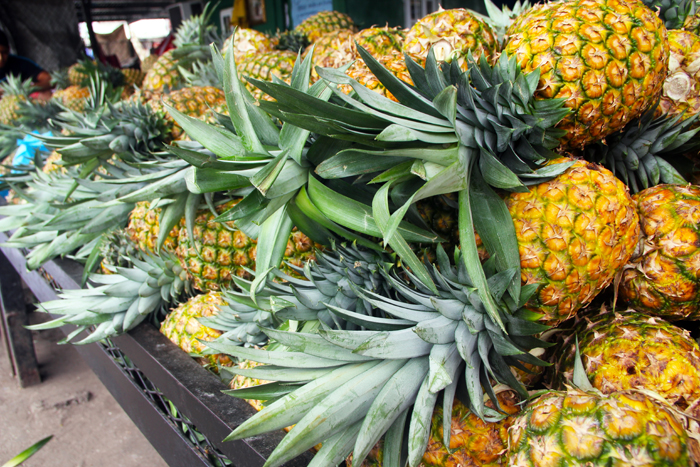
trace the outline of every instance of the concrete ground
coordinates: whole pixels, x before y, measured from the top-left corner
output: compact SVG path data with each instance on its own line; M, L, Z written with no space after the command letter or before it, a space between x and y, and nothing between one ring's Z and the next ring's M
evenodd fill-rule
M71 345L56 345L63 336L60 330L35 332L34 341L42 378L42 384L22 389L12 375L5 344L0 336L0 465L41 439L49 435L55 436L47 445L22 466L29 467L49 466L68 467L142 467L166 467L167 465L125 413ZM29 319L34 323L38 317L32 314Z

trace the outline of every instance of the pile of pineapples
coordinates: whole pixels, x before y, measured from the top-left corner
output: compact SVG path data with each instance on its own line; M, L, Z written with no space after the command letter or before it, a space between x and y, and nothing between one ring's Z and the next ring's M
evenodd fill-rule
M128 98L96 64L70 70L58 109L29 102L27 85L9 79L0 106L0 146L19 130L36 130L47 114L55 136L39 136L54 152L31 167L7 168L0 185L12 189L21 203L0 208L0 230L13 232L6 245L28 249L27 266L34 269L57 255L84 262L87 289L61 292L60 299L39 305L56 318L34 329L75 324L84 344L127 332L146 320L230 384L230 396L248 399L259 411L226 439L240 439L283 428L289 431L265 464L276 467L313 448L313 465L462 466L685 466L700 461L700 348L694 339L700 312L700 186L693 185L700 160L700 40L693 1L572 0L499 9L487 0L488 17L463 9L437 11L406 30L373 27L358 32L348 15L323 11L275 38L244 28L222 42L209 25L209 11L182 24L174 50L159 57L145 75L126 80L136 91Z

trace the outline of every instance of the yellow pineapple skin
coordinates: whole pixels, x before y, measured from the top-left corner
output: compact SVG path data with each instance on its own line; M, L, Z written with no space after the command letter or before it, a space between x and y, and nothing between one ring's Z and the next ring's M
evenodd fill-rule
M62 155L54 150L47 158L44 163L42 170L45 174L58 173L64 174L68 172L63 166L59 164L62 160Z
M194 245L189 238L184 218L180 220L177 255L183 268L187 270L195 288L202 291L218 290L230 284L234 275L250 280L251 275L245 268L255 271L255 264L258 240L252 239L240 230L236 229L234 222L219 223L214 221L215 217L208 209L199 211L194 221ZM302 277L287 266L286 262L302 268L307 261L315 260L315 251L317 247L307 236L295 229L290 235L285 252L281 269L285 272L296 277ZM240 202L240 197L216 207L218 214L225 212Z
M201 354L207 347L199 340L211 341L219 337L222 333L217 330L202 325L197 318L204 317L209 317L217 314L219 310L218 306L227 304L219 292L210 292L194 297L172 309L161 325L160 332L187 353ZM219 365L232 365L229 357L223 354L215 355L208 355L199 359L201 364L209 364L215 368Z
M466 58L469 52L476 58L483 55L491 62L496 59L499 51L498 43L495 35L488 24L466 9L451 9L436 12L428 15L417 21L407 33L403 47L403 52L410 56L413 60L424 66L430 48L435 48L435 55L438 61L450 61L457 60L462 70L467 71L467 62Z
M174 59L172 51L168 51L161 55L147 72L142 84L145 91L156 92L164 92L165 88L172 89L176 87L182 81L182 77L178 69L176 61Z
M398 101L392 93L388 91L385 87L370 70L362 58L357 58L351 67L347 70L346 74L367 88L384 96L398 103ZM382 65L400 79L405 82L412 85L413 81L407 69L403 55L397 51L388 55L375 57ZM343 84L338 87L347 94L350 94L353 90L351 86Z
M374 57L379 57L396 53L401 53L405 39L406 32L398 28L391 28L387 26L383 27L373 27L362 30L354 35L352 45L355 56L359 56L357 50L357 46L361 46Z
M124 78L124 82L127 87L141 87L146 75L146 73L140 70L127 68L129 69L122 69L121 71Z
M298 54L288 51L275 51L261 54L256 54L246 57L236 64L237 71L244 81L248 77L265 81L272 81L272 75L276 76L289 84L291 81L292 70ZM264 93L246 81L246 86L256 100L264 99L271 100L270 96Z
M542 99L562 98L573 112L559 123L558 127L568 132L562 140L564 146L575 148L599 140L621 128L653 105L660 95L667 74L669 57L669 44L665 27L659 17L640 0L572 0L541 5L526 12L508 29L504 52L509 56L516 56L524 72L540 71L539 87L534 97Z
M509 448L506 463L509 467L550 467L554 466L585 467L609 466L624 467L684 467L692 465L688 453L688 437L684 428L666 405L638 392L618 392L606 395L570 388L563 392L549 392L536 399L516 418L509 432Z
M436 408L432 417L428 446L420 464L421 467L506 467L505 456L507 449L508 431L514 420L514 415L520 412L519 398L513 390L497 391L496 397L502 410L507 416L499 422L485 422L479 418L457 399L453 402L449 450L443 443L443 409L440 403ZM349 467L381 467L383 463L383 441L381 439L359 466L352 463L352 454L346 462ZM490 408L496 408L490 400L485 403Z
M668 75L664 82L662 96L655 116L664 115L672 117L682 114L682 119L687 119L700 112L700 72L697 68L696 62L700 59L700 37L692 33L679 30L669 30L668 35L670 50L669 70Z
M209 123L215 123L215 117L213 111L224 114L228 114L225 95L223 91L213 86L192 86L171 92L163 97L156 95L147 102L155 111L161 111L166 120L170 123L172 139L177 140L185 138L186 134L182 128L162 106L162 102L167 103L183 114L190 116Z
M6 95L0 98L0 123L7 125L12 125L13 123L18 117L17 111L18 111L20 102L23 102L27 100L26 96L22 95Z
M294 28L295 31L303 33L308 39L312 43L317 41L324 35L339 29L348 29L355 30L355 26L349 15L335 11L322 11L307 18Z
M644 389L653 391L683 412L700 399L700 348L687 331L663 320L630 310L618 313L602 309L600 314L591 314L577 324L573 332L559 345L552 380L554 388L563 389L565 384L570 384L573 378L577 335L581 356L586 374L594 387L605 394L631 389Z
M604 167L583 161L575 161L573 165L562 174L550 181L533 187L526 193L511 193L504 200L513 219L520 252L522 284L540 283L539 289L526 305L528 309L542 314L541 322L554 326L573 315L613 281L616 275L630 259L639 241L639 219L626 186Z
M157 240L159 233L159 220L162 210L161 208L149 209L150 202L138 202L129 215L129 222L126 231L132 241L144 252L156 252ZM163 248L167 251L173 253L177 247L180 225L175 225L164 241Z
M226 39L223 46L223 53L226 54L229 50L233 50L235 60L237 64L242 58L261 53L265 53L274 51L274 44L271 38L266 34L250 28L238 28L233 35ZM233 49L230 48L233 40Z
M354 32L349 29L339 29L323 36L317 41L305 49L303 56L306 56L313 49L311 82L316 82L319 78L318 74L315 69L317 66L322 67L338 68L352 61L355 57L355 53L353 46Z
M72 85L64 89L55 91L52 98L60 100L63 105L77 112L82 112L85 107L85 99L90 96L90 92L88 88L75 85Z
M700 319L700 186L658 185L637 193L634 197L641 224L642 236L640 247L623 273L620 288L620 296L634 309L672 321L683 319Z

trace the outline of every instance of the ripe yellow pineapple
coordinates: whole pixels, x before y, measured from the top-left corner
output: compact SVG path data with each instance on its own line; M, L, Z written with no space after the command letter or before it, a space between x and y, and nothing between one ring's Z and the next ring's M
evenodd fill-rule
M65 168L59 164L62 160L61 154L54 150L51 153L44 162L44 166L42 167L42 171L47 174L56 173L56 172L64 174L67 172Z
M634 197L641 224L642 236L640 247L623 273L620 288L621 296L633 309L670 320L700 318L700 186L659 185L637 193Z
M171 92L163 97L163 101L167 103L180 112L191 117L197 118L206 122L212 123L216 120L211 110L221 113L227 114L226 99L223 91L212 86L193 86L176 91ZM172 118L168 112L164 112L164 117L172 123L172 135L173 139L182 139L185 135L181 127ZM160 108L160 100L158 95L156 103L151 100L153 108Z
M393 94L384 87L370 70L362 58L357 58L346 74L357 81L364 86L392 100L397 101ZM414 84L405 63L403 55L397 51L387 55L376 57L379 62L401 80L409 84ZM353 88L348 85L340 85L339 88L344 92L350 94Z
M147 91L156 92L164 92L165 88L172 89L176 87L183 79L178 69L178 65L174 58L172 50L162 54L148 71L143 81L143 89Z
M509 431L509 449L506 462L509 467L596 466L636 467L686 467L691 465L688 450L688 437L683 427L666 405L639 392L617 392L607 395L569 388L564 392L552 391L539 397L518 415Z
M692 33L678 30L669 30L668 35L670 47L670 54L668 75L663 84L663 91L656 115L664 114L673 117L683 113L683 120L700 112L700 37Z
M397 28L391 28L387 27L373 27L362 30L354 35L352 45L355 56L358 56L357 49L357 45L361 46L369 52L374 57L380 57L402 51L403 43L405 39L406 32Z
M223 334L219 331L202 325L196 318L209 317L218 313L219 306L227 304L219 292L209 292L194 297L172 309L161 325L160 332L186 352L198 354L202 353L207 347L199 340L209 341L213 340ZM200 358L200 363L209 364L214 367L218 365L230 365L231 361L229 357L223 354L207 355Z
M0 89L2 93L0 97L0 123L10 125L19 117L18 112L21 102L27 101L32 85L30 78L22 83L20 78L10 74L0 85Z
M72 85L64 89L55 91L52 98L60 100L62 104L68 108L77 112L82 112L85 107L85 99L90 96L89 88L75 85Z
M233 51L236 64L245 57L261 53L270 52L274 51L274 45L272 40L267 34L248 28L238 28L234 35L226 39L224 43L222 52L226 54L231 46L231 41L233 40Z
M128 68L126 69L120 69L123 76L123 80L126 87L133 88L134 86L141 87L146 75L146 73L140 70Z
M129 222L126 231L134 243L138 245L139 249L146 252L155 252L157 244L157 239L159 232L159 218L162 212L161 208L149 209L150 202L139 202L131 212L129 216ZM177 246L180 225L175 225L164 241L163 248L167 251L174 252Z
M324 35L339 29L355 29L355 26L351 18L346 14L335 11L322 11L309 17L293 29L303 34L307 37L310 42L316 42Z
M659 319L630 310L620 313L607 312L602 308L601 314L595 313L580 320L571 334L566 337L556 351L557 359L552 377L554 387L561 389L572 381L576 351L576 336L578 337L579 347L586 374L595 388L606 394L629 389L644 389L653 391L683 412L700 400L700 348L687 331Z
M149 55L142 61L141 65L141 69L144 73L148 73L148 72L153 66L158 59L159 57L156 55Z
M541 321L549 325L555 325L566 319L592 300L599 292L612 282L615 276L629 260L639 240L639 220L626 186L609 171L601 166L583 161L577 161L566 172L552 180L533 187L526 193L511 193L504 199L514 222L520 251L522 280L523 284L540 283L540 288L527 304L527 308L542 314Z
M423 66L428 53L432 48L438 61L448 61L457 60L463 70L467 68L466 56L470 52L477 58L483 55L490 61L494 60L498 54L498 43L495 35L488 24L466 9L439 10L422 18L407 32L402 51Z
M85 82L89 80L89 76L86 72L84 68L87 63L87 61L84 63L76 63L72 65L68 68L68 78L71 85L76 86L82 86ZM92 60L92 64L96 64L96 62Z
M505 456L507 449L508 431L514 420L514 415L520 411L519 398L515 392L499 385L495 390L500 407L507 416L499 422L485 422L479 418L457 399L455 399L452 411L450 446L446 447L443 441L443 409L439 403L432 416L428 446L420 464L421 467L506 467ZM357 466L352 463L352 456L348 457L347 466L352 467L381 467L383 463L383 444L381 440L370 452L361 465ZM486 404L489 408L495 409L493 402L489 400Z
M272 74L288 83L291 82L291 75L293 67L298 54L288 51L276 51L253 55L246 57L237 63L237 70L243 81L247 77L265 81L272 81ZM247 82L246 86L256 99L270 99L270 97Z
M319 77L314 68L318 66L323 67L337 68L351 62L355 57L353 47L353 40L354 34L352 30L346 29L339 29L325 35L305 50L304 55L308 54L313 47L312 68L312 81L317 81Z
M255 271L257 240L252 239L236 228L234 222L228 222L224 225L214 221L215 216L208 210L199 211L194 222L194 245L188 236L184 217L180 222L178 245L176 252L181 264L193 281L194 287L202 291L217 290L231 283L231 277L234 275L245 278L251 278L245 268ZM302 267L307 261L315 259L315 244L302 232L294 231L290 234L283 261ZM222 213L236 205L241 199L235 199L217 207L217 213ZM283 265L282 270L290 274L296 275L287 267Z
M559 127L567 132L562 142L570 147L579 147L602 138L622 128L626 123L639 116L658 100L668 68L669 50L666 28L656 14L640 0L573 0L546 4L527 11L509 28L504 51L509 56L516 55L524 73L539 69L540 79L536 97L543 99L556 98L567 98L566 105L574 111L560 122Z

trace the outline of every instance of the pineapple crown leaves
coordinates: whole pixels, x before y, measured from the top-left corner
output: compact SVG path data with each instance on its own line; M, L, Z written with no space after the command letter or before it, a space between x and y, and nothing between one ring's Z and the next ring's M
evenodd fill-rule
M132 329L153 312L162 312L179 299L191 293L191 288L185 272L175 257L166 253L159 256L145 253L139 253L129 258L130 267L115 267L116 273L111 275L94 274L90 276L90 281L96 285L85 289L69 290L59 294L59 299L39 304L38 307L45 312L62 316L54 320L30 327L34 330L52 329L67 324L73 324L79 327L65 339L67 343L92 326L96 326L95 330L76 344L87 344L124 333Z
M683 114L671 118L664 116L654 118L656 107L655 105L639 118L631 122L618 132L606 137L606 142L599 142L585 147L583 156L587 160L601 164L608 168L628 186L633 193L661 183L678 184L686 184L685 178L668 161L672 161L683 153L698 148L700 144L700 139L696 136L700 128L693 128L698 119L698 115L683 119Z
M682 29L686 18L695 14L696 10L696 0L642 0L650 9L656 12L663 22L667 29L672 30Z
M526 0L521 1L517 0L512 9L505 4L500 8L494 4L491 0L484 0L484 4L488 16L472 11L473 14L482 19L490 25L496 34L500 44L503 44L507 30L515 18L531 8L530 2Z
M51 72L51 85L56 89L64 89L68 88L71 84L69 77L68 68L62 68Z
M216 26L210 23L213 14L217 9L220 2L207 2L201 14L192 16L183 21L175 33L174 46L178 48L188 45L192 45L207 46L212 43L220 44L220 38Z
M376 308L361 294L360 289L383 296L392 297L391 284L385 279L384 270L391 270L393 262L389 254L360 249L355 245L334 244L332 249L318 251L316 262L307 262L303 268L291 267L299 273L303 273L307 280L301 280L276 270L272 273L279 282L267 281L263 289L257 292L255 303L249 296L254 287L253 282L238 278L233 278L240 291L226 291L230 313L251 313L254 309L262 312L261 318L268 319L270 312L276 321L310 321L319 320L332 329L357 330L363 327L358 321L357 314L367 317L386 318L386 312ZM225 311L218 315L207 319L207 326L226 331L226 323L231 321ZM388 330L406 327L402 320L393 319L387 326ZM259 322L260 327L268 328L272 327ZM328 310L342 310L337 313ZM229 339L223 335L221 340Z
M493 259L484 265L488 279L503 298L499 303L511 334L505 335L487 314L463 263L457 259L458 266L451 265L443 249L438 248L439 270L434 266L431 271L440 293L434 294L424 287L418 289L395 274L385 272L385 277L401 297L395 298L357 288L372 304L393 317L381 321L365 316L361 330L334 330L325 326L314 334L265 329L268 336L287 347L289 351L264 351L233 346L217 341L206 343L213 350L270 365L248 370L245 375L278 382L239 392L227 391L230 395L251 398L268 398L272 386L280 390L277 400L237 428L227 439L238 439L296 424L268 459L266 466L279 466L321 441L325 447L316 455L320 465L332 464L331 460L344 458L354 449L354 460L360 463L381 436L385 435L385 453L399 454L404 440L408 439L410 466L418 465L426 448L433 410L442 391L448 429L454 396L466 402L473 412L486 419L500 419L503 415L484 406L484 391L495 403L496 399L489 377L513 387L526 396L526 392L511 373L509 366L524 362L542 365L541 361L528 353L530 349L549 345L531 336L547 328L531 321L521 308L537 286L524 287L517 303L509 301L504 293L513 271L506 274L496 272ZM383 326L391 321L407 323L390 331ZM396 421L405 416L410 418L409 429L403 433L404 424ZM343 309L329 307L330 312L343 316ZM336 437L345 437L347 442L335 444Z
M306 34L296 30L290 30L282 32L278 30L275 36L277 43L275 47L278 50L288 50L297 53L303 52L311 43Z
M7 96L21 96L28 97L29 95L35 88L32 82L31 78L23 81L22 82L21 77L9 74L6 79L0 82L0 88L3 92L3 98Z
M204 61L197 60L189 68L179 67L180 73L188 84L191 86L212 86L221 89L222 85L212 60Z
M503 55L493 67L484 58L478 63L469 56L469 72L462 72L456 63L439 66L433 53L429 53L425 70L406 56L408 68L416 86L407 85L386 69L362 48L358 47L361 56L378 79L401 103L396 103L365 88L339 70L318 69L318 74L328 82L352 86L358 97L348 96L334 89L336 102L321 102L280 84L251 81L255 85L275 98L277 102L260 102L261 108L283 120L336 140L350 141L368 147L359 152L354 148L345 153L329 154L329 159L318 163L317 174L334 178L345 176L343 162L352 156L353 166L376 167L382 156L407 156L413 159L390 169L374 178L373 183L384 183L375 195L370 209L358 208L358 218L374 220L349 224L355 217L338 215L339 198L337 203L328 203L319 195L322 185L311 178L308 186L310 198L323 215L344 227L383 238L422 282L437 292L431 278L398 228L411 204L425 197L460 191L460 237L463 256L492 317L502 325L479 265L473 231L474 224L489 252L497 257L499 270L519 267L518 248L512 221L502 201L490 187L525 192L528 184L536 184L557 175L569 167L539 167L555 155L552 151L563 133L554 126L570 112L562 99L534 100L539 73L522 74L515 59ZM508 292L514 297L519 297L520 279L514 279ZM389 197L402 200L403 205L391 212ZM325 190L324 198L334 198L332 190ZM416 178L426 181L416 186ZM380 232L372 231L371 226L379 227Z

